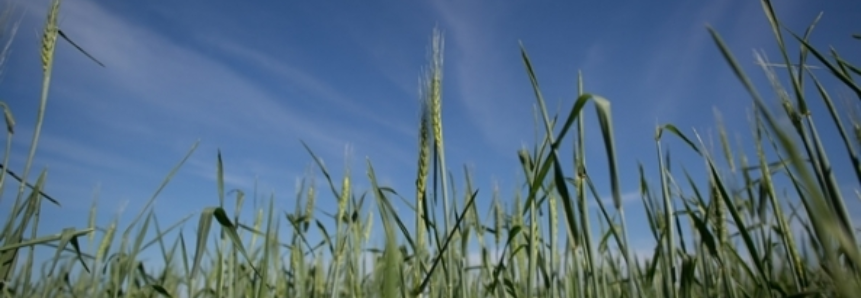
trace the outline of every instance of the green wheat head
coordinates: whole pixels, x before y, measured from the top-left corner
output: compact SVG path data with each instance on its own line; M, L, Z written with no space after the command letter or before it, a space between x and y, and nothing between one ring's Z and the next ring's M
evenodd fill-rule
M41 56L43 73L48 74L53 61L53 55L55 48L59 30L58 25L58 16L60 4L60 0L53 0L46 19L47 19L43 34Z
M414 277L417 283L421 278L422 272L424 265L425 250L427 246L426 241L426 226L425 222L427 202L426 200L427 188L427 183L430 165L430 152L431 148L430 137L430 112L429 108L430 100L426 95L424 89L421 96L420 109L419 142L419 151L418 170L416 182L416 212L415 216L416 226L416 243L415 254L416 264L414 270Z

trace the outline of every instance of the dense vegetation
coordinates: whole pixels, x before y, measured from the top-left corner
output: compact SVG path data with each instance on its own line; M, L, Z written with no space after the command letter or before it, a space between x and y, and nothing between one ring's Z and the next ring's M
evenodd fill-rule
M809 59L817 62L861 99L861 89L854 80L861 72L834 51L823 53L807 44L811 29L799 36L783 29L769 1L763 1L764 13L772 25L790 87L782 87L772 63L761 63L784 109L771 112L714 29L708 30L727 63L751 95L755 114L751 121L756 157L732 150L723 128L719 129L721 151L710 153L699 135L689 135L668 124L655 128L655 145L660 174L651 185L640 167L641 202L648 215L648 225L657 245L652 256L641 260L632 255L618 181L610 101L585 91L580 82L578 97L566 115L548 115L527 51L521 47L522 59L534 90L543 139L518 153L525 177L526 193L507 198L493 192L490 213L481 212L474 204L478 195L468 177L458 195L446 167L441 116L442 38L435 32L422 101L415 185L411 206L416 221L406 223L393 208L394 190L378 185L371 162L366 169L372 188L364 193L353 189L349 171L334 179L309 148L310 155L323 172L329 189L305 188L298 197L296 208L282 218L271 207L258 209L254 218L239 218L245 195L238 191L233 215L228 212L220 152L217 157L219 205L201 209L196 234L165 237L186 221L162 229L149 203L124 230L116 225L69 228L53 235L37 231L42 203L58 203L43 192L45 172L32 184L20 181L30 175L48 97L55 43L63 35L57 24L60 0L53 0L42 37L44 84L31 148L20 177L11 168L0 172L0 190L16 184L14 202L0 234L0 296L5 297L619 297L852 297L861 292L861 262L855 230L808 106L823 103L838 130L843 142L826 144L844 149L860 182L857 147L861 144L861 122L845 125L825 88L806 66ZM610 176L613 199L608 207L598 198L593 179L585 164L584 121L588 105L594 106L607 158ZM662 147L665 136L680 140L703 159L706 185L698 185L689 173L680 176L668 169L669 155ZM337 200L337 213L326 217L314 207L320 192L330 192ZM2 164L8 164L15 123L10 108L3 103L8 137ZM56 255L38 272L33 247L56 247ZM138 258L143 250L159 250L166 268L155 269ZM777 174L788 178L788 188L799 200L788 200L773 179ZM777 124L780 113L791 119L791 130ZM801 49L796 61L788 55L791 43ZM562 142L574 142L573 152L559 152ZM385 245L370 241L372 233L384 234ZM590 217L590 202L598 205L599 217ZM480 262L466 261L477 246ZM806 98L804 88L815 88L817 98ZM574 157L574 166L559 161L562 155ZM164 179L166 185L181 163ZM220 238L209 238L218 230Z

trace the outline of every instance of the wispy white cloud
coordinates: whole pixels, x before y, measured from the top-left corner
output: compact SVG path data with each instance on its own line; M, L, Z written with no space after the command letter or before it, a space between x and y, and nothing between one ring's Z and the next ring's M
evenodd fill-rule
M381 117L368 104L363 104L355 98L344 95L335 88L305 71L289 65L283 61L288 60L282 57L276 58L258 50L252 49L235 42L212 40L210 44L230 54L239 61L249 62L254 66L274 75L274 79L290 85L294 85L312 94L311 99L325 103L329 106L343 111L347 111L367 121L377 123L387 128L402 134L409 134L413 131L393 122L389 119Z
M98 168L121 172L127 172L131 169L135 169L138 173L144 172L151 173L150 164L124 156L108 150L104 150L63 136L51 134L44 134L40 136L39 147L39 151L58 159L78 164L89 169ZM23 129L20 131L26 135L32 135L27 133L30 129Z
M178 44L150 30L122 20L93 2L83 1L65 8L65 30L108 66L104 69L87 71L87 80L103 81L101 90L90 90L89 96L72 98L105 122L124 122L133 119L158 130L163 137L175 137L192 140L200 136L225 135L246 135L254 131L256 135L293 136L328 144L340 144L338 137L331 137L333 129L285 105L269 90L240 73L186 45ZM295 70L290 76L316 93L320 93L320 98L333 97L331 89ZM55 79L58 83L74 77L80 77L79 70L72 67L59 67ZM117 102L109 103L99 93L113 94ZM341 103L345 102L342 96L335 96ZM59 58L57 64L66 64ZM66 86L66 90L75 88Z
M339 158L343 147L350 142L363 155L370 153L387 157L375 162L411 160L412 147L397 146L405 136L411 138L413 128L401 124L371 107L343 94L326 82L275 57L230 41L205 38L206 46L221 50L236 61L242 61L244 67L258 69L298 91L275 95L272 88L250 79L251 75L208 56L190 44L179 44L150 29L128 22L89 0L64 7L64 30L91 53L107 65L104 69L81 66L91 62L80 59L57 59L59 66L54 80L58 91L53 94L70 96L78 109L69 113L83 113L82 117L102 123L119 135L132 139L129 135L145 135L155 140L160 148L168 147L177 151L185 151L190 143L199 138L206 144L217 144L225 146L241 146L236 141L262 141L273 149L300 148L298 140L304 140L322 157ZM330 121L308 112L307 107L321 105L347 114L349 121ZM275 167L260 164L253 170L258 173L279 173ZM388 131L402 136L394 138L382 134ZM364 122L353 126L351 122Z
M652 54L642 69L643 87L651 92L650 97L654 98L654 103L650 111L645 114L653 118L657 117L664 121L677 118L678 114L685 109L681 103L691 101L689 88L702 72L703 61L712 59L704 59L707 47L714 44L705 29L706 22L722 19L733 10L734 3L730 1L717 1L703 6L693 13L689 9L680 7L671 13L660 26L665 34L661 39L649 43Z

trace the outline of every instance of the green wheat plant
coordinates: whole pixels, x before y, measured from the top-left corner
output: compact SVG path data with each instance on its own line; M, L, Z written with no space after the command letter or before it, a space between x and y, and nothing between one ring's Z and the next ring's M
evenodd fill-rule
M832 168L833 160L824 149L837 149L849 159L857 182L861 182L861 121L843 119L813 64L861 98L861 89L855 80L861 70L832 49L823 52L808 43L818 19L801 35L786 30L768 0L760 1L780 51L779 63L771 63L762 52L755 55L782 109L771 109L715 29L706 28L724 60L752 99L750 122L751 146L734 143L717 115L717 144L698 131L684 132L671 123L657 125L653 132L657 169L618 169L612 100L590 92L579 74L576 94L562 113L551 115L541 92L538 66L532 63L524 45L520 45L520 57L534 94L535 142L511 154L519 160L523 179L516 186L495 185L489 191L475 185L469 168L458 171L446 164L443 113L444 36L438 29L432 34L428 66L420 81L415 188L403 193L380 183L370 159L358 171L347 166L341 177L333 176L309 144L303 143L313 163L294 196L295 208L283 211L274 210L275 194L247 213L247 201L259 201L256 191L226 189L223 152L214 155L217 199L179 221L164 226L152 206L158 196L198 147L194 144L125 227L116 219L103 226L96 226L97 202L92 203L88 227L46 232L39 230L41 208L59 208L60 201L43 192L48 171L42 169L33 182L29 181L46 110L57 40L60 36L101 66L61 31L57 23L61 1L52 0L47 16L41 46L43 82L34 133L23 169L8 168L15 124L12 107L1 101L8 135L0 175L0 199L11 205L0 234L0 297L553 297L853 297L861 291L861 257L854 222ZM645 222L629 223L621 193L619 172L625 170L638 170L639 202L646 214ZM673 166L667 143L677 141L699 157L700 173ZM646 226L655 245L649 255L635 254L628 225ZM598 131L606 159L597 160L586 155L586 131ZM817 123L834 123L841 142L824 144ZM53 248L55 252L44 264L37 263L35 247ZM6 26L12 20L9 8L2 13L2 37L11 39ZM357 189L354 171L365 173L369 189ZM815 117L809 112L812 105L823 105L829 113ZM158 268L142 259L144 252L156 252ZM13 182L11 176L19 183L9 199L3 189ZM196 218L196 229L189 233L181 228ZM606 176L592 175L595 167L609 170ZM586 127L588 116L598 120L598 127ZM798 46L799 54L791 58L789 48ZM337 206L330 214L320 205ZM611 198L605 202L599 194L610 192ZM788 84L779 79L783 71Z

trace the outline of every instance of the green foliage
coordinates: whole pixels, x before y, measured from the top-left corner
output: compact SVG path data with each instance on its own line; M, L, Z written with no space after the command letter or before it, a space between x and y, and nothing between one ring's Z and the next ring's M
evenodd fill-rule
M756 156L749 160L743 150L733 151L724 128L719 123L720 152L710 152L699 134L688 135L671 124L659 125L654 133L660 185L653 188L642 166L638 169L641 199L656 246L644 260L632 252L620 189L610 100L584 91L581 78L576 99L564 118L548 114L534 67L521 44L521 57L535 94L541 139L518 152L528 191L506 200L494 188L489 213L484 219L474 203L479 196L467 171L463 193L457 192L444 158L442 111L442 35L434 31L430 66L422 94L417 171L413 223L405 222L392 203L399 193L378 183L370 160L366 163L371 189L363 193L353 190L349 168L338 186L319 158L306 146L328 184L338 209L327 223L315 206L319 194L313 183L301 185L293 212L284 214L289 232L286 239L272 200L251 219L239 218L245 195L237 190L234 214L228 214L221 151L216 156L218 204L201 210L192 248L183 233L171 239L165 236L185 223L190 216L162 230L151 204L196 147L196 143L117 239L117 220L102 228L95 225L96 204L90 211L90 226L41 237L37 231L42 198L60 204L43 192L47 171L43 170L34 185L26 182L38 142L46 103L57 35L71 42L57 26L60 0L55 0L50 7L42 45L44 81L35 132L22 177L5 167L0 172L0 192L9 174L21 183L0 235L0 297L549 297L852 297L861 290L861 258L854 227L808 107L814 100L803 92L805 79L810 80L837 128L859 182L861 169L856 146L860 123L852 121L853 132L848 132L827 91L806 65L809 54L861 99L861 90L852 78L861 72L831 49L829 56L808 44L813 25L801 36L789 33L802 49L796 63L789 58L782 28L769 0L761 3L776 38L791 85L789 92L781 86L772 63L760 61L784 110L771 112L716 31L707 28L728 65L751 95L755 111L751 125ZM613 202L609 209L600 198L585 161L585 119L589 103L594 105L604 146ZM676 138L703 159L705 184L700 186L687 170L682 177L670 170L671 155L662 146L667 138ZM35 276L34 249L37 245L56 249L45 276ZM158 248L165 267L155 272L138 258L144 250ZM788 176L799 204L780 196L774 178L777 174ZM8 164L11 137L15 123L10 108L1 101L7 126L7 146L2 164ZM375 216L382 225L382 243L371 242ZM792 119L790 128L779 125L775 112ZM88 235L92 252L81 251L80 237ZM574 140L574 152L560 152L564 140ZM598 205L599 218L590 218L589 202ZM559 161L566 153L574 157L574 168ZM729 169L720 167L715 156L722 156ZM364 206L367 197L372 195L375 208ZM593 225L600 227L598 235L593 235ZM215 229L222 237L210 238Z

